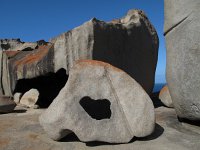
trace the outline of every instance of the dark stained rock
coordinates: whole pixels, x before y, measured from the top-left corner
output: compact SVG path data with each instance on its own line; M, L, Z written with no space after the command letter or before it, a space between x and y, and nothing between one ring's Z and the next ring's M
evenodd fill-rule
M0 52L2 49L2 51L6 50L10 50L14 51L27 49L31 50L32 48L32 50L36 48L37 44L38 43L27 42L23 42L19 39L0 39Z
M95 18L72 30L68 32L62 34L50 40L54 43L55 53L54 57L55 63L55 71L61 68L65 68L68 74L70 69L73 65L75 60L84 59L89 59L100 60L111 64L125 71L132 77L138 81L147 92L151 93L154 83L154 78L157 61L158 49L158 37L156 32L154 28L148 19L145 15L143 11L137 10L130 10L126 16L121 19L117 19L113 21L109 22L100 21Z
M200 59L200 0L165 0L165 35L167 50L167 80L169 91L173 101L173 104L179 118L191 120L196 121L200 121Z
M16 105L16 104L10 97L0 96L0 113L8 113L13 111Z

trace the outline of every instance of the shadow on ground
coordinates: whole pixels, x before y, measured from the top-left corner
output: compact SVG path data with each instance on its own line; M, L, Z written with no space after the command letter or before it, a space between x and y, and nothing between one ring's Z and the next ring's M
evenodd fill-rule
M22 79L18 80L15 88L14 93L22 93L22 95L26 92L33 88L38 90L39 92L39 97L37 103L40 107L41 108L47 108L52 102L59 93L66 83L68 79L68 76L65 69L62 68L55 73L53 73L51 72L45 75L36 77L31 79Z
M154 132L150 135L146 137L142 138L133 137L133 139L128 143L132 143L138 140L139 141L148 141L156 139L162 135L164 131L164 128L162 127L158 124L157 125L156 123ZM84 143L86 144L86 146L92 147L106 145L112 145L127 144L125 143L110 143L98 141L91 141L93 142L88 142ZM72 133L68 135L67 136L60 140L60 142L81 142L78 138L74 133Z
M151 98L155 108L162 107L160 106L165 106L161 101L159 98L159 92L155 92L151 94L150 97Z

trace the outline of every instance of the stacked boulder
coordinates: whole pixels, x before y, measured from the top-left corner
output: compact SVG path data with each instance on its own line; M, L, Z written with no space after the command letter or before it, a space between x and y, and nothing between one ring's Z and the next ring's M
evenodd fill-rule
M199 12L200 5L200 0L165 0L165 29L164 27L167 50L167 80L169 91L173 101L173 104L179 118L185 119L193 121L200 121L200 81L199 77L200 73L200 10Z

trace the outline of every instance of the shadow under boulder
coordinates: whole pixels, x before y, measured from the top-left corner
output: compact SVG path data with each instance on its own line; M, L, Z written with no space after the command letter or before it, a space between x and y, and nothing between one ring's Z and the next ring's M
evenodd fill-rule
M30 79L21 79L17 81L16 87L14 91L14 93L22 93L22 95L26 92L33 88L38 90L40 94L38 100L36 104L40 106L39 107L43 108L47 108L52 102L64 86L68 79L68 76L65 69L62 68L55 73L49 73L45 75Z

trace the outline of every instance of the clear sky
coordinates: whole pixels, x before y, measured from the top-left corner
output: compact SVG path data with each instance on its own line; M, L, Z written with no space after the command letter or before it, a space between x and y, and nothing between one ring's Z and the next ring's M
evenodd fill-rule
M148 17L151 22L157 30L160 42L158 63L157 67L156 76L156 83L165 82L165 76L166 56L164 39L163 35L164 13L164 0L2 0L0 4L0 12L1 16L0 27L0 38L19 38L23 41L27 42L36 41L44 38L47 42L51 38L56 36L63 32L65 32L78 26L94 17L101 20L109 21L115 18L120 18L126 14L129 9L140 9L144 11Z

